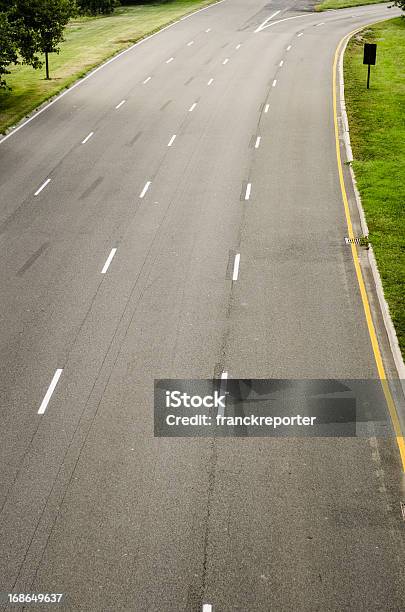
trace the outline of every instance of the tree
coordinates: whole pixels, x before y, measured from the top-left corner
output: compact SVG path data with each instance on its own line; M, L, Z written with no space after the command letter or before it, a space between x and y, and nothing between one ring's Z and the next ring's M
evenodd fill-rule
M15 29L9 21L6 12L0 12L0 88L6 89L7 85L3 75L9 74L8 66L13 63L18 63L18 55L17 51Z
M118 0L77 0L77 5L81 13L89 13L93 15L100 14L110 14L113 12L115 7L119 4Z
M75 7L73 0L15 0L16 14L22 21L24 25L24 32L21 37L19 47L22 55L27 63L31 63L34 67L38 67L43 64L38 57L38 52L42 52L45 56L46 72L46 78L49 79L49 60L48 55L52 52L59 52L59 43L63 41L63 35L64 29L69 20L74 13Z
M394 4L400 8L405 11L405 0L395 0Z

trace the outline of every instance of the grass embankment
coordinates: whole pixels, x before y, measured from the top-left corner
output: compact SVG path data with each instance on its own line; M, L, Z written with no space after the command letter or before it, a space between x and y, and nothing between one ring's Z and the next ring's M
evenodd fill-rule
M315 6L316 11L322 11L332 9L348 8L349 7L380 3L387 2L387 0L324 0L323 2Z
M405 19L400 17L369 27L351 39L346 52L344 61L345 93L354 159L353 165L370 233L370 238L376 257L386 297L398 337L403 356L405 356L405 147L405 81L404 77L405 55ZM377 42L377 65L371 68L371 89L366 89L367 67L362 64L364 42Z
M50 54L50 64L51 80L45 81L44 70L35 70L28 66L18 66L11 69L12 74L8 75L7 82L13 90L0 92L0 132L3 132L46 100L74 82L103 61L154 31L190 12L213 3L213 0L165 0L154 4L119 7L111 17L83 17L70 21L65 32L65 41L61 45L60 54Z

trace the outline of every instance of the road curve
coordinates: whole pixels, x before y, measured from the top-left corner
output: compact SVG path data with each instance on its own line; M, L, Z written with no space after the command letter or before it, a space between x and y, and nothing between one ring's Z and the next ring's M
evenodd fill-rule
M226 371L230 378L378 378L350 250L343 242L347 233L336 160L332 95L332 63L339 40L356 27L395 15L384 4L315 14L308 4L277 0L266 6L257 0L226 0L177 23L110 62L1 143L0 242L2 261L0 276L0 582L1 592L63 592L68 610L198 611L207 603L217 612L246 611L404 610L405 591L403 523L400 510L402 479L398 450L394 438L300 439L161 439L153 437L153 379L158 378L213 378Z

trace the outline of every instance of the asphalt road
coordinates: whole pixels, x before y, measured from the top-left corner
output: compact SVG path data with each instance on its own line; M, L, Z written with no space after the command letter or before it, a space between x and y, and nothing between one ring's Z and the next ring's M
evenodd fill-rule
M257 0L226 0L178 23L132 49L94 74L1 144L0 268L0 592L65 593L65 610L197 612L205 603L216 611L405 611L405 548L400 507L402 479L398 450L394 438L320 439L161 439L153 437L153 379L158 378L213 378L226 371L230 378L374 378L378 377L350 250L343 242L347 231L337 172L332 102L332 66L335 49L341 37L358 26L393 16L384 4L317 14L299 2L275 2L265 5ZM46 394L56 372L59 377L52 393Z

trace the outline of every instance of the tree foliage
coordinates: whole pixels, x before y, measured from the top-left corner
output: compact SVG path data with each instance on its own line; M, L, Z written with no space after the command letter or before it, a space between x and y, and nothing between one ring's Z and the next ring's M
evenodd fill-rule
M405 0L395 0L394 4L400 8L405 11Z
M41 54L45 54L47 70L47 78L49 78L48 63L48 53L59 51L59 44L63 39L63 30L76 9L75 0L0 0L0 87L6 87L4 76L9 73L8 67L12 64L25 63L37 68L42 66Z
M16 44L16 38L14 29L8 19L7 13L3 12L0 12L0 88L6 88L6 82L3 76L9 74L8 68L10 64L17 63L18 59L18 52Z
M94 15L99 14L111 14L114 10L115 7L119 4L118 0L77 0L77 5L80 11L80 12Z

